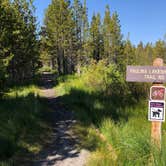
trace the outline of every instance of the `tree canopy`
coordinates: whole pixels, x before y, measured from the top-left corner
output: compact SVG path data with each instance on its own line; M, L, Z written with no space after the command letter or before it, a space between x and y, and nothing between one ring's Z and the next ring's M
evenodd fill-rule
M165 53L166 45L164 40L159 40L154 44L148 43L144 45L141 41L137 46L133 45L128 36L125 40L121 31L121 27L119 17L117 12L111 12L108 4L105 9L105 13L104 18L101 18L100 13L94 14L91 19L88 19L88 10L86 4L86 0L82 4L80 0L74 0L72 4L67 0L53 0L46 11L45 20L43 27L45 33L41 37L41 55L42 55L44 64L51 64L52 68L58 71L59 74L65 74L72 73L76 71L78 67L83 66L90 64L91 60L95 60L97 62L104 59L110 64L115 64L120 72L124 73L127 64L137 64L141 65L145 64L150 64L155 57L161 57L165 60Z
M0 3L0 60L0 75L1 85L6 81L12 83L17 82L21 83L28 79L32 78L34 76L37 69L40 65L39 60L39 50L38 52L39 44L38 37L36 29L36 19L34 15L34 8L32 0L27 1L25 0L15 0L11 1L7 0L1 0Z

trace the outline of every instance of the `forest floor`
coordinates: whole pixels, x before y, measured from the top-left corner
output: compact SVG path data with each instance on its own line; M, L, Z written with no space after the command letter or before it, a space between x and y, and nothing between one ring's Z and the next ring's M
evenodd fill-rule
M44 81L44 86L40 91L41 95L47 99L49 107L53 110L46 115L50 122L52 127L52 133L50 141L43 149L39 154L35 156L35 159L31 165L36 166L84 166L86 163L87 159L89 155L89 151L82 149L78 150L79 139L78 138L73 132L72 130L72 126L76 124L77 122L74 117L74 113L66 108L64 104L61 101L60 97L57 97L53 88L51 80L45 76Z

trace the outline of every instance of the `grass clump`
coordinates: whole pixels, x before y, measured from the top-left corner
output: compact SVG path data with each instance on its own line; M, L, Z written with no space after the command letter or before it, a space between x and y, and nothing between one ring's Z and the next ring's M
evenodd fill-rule
M3 98L11 98L24 97L29 96L27 95L32 94L36 95L34 94L39 94L39 88L37 86L33 85L28 85L30 86L15 87L12 88L7 91L3 96Z

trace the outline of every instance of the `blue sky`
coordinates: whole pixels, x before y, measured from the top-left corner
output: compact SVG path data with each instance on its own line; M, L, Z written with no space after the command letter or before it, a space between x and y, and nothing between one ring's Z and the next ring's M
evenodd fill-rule
M115 11L118 11L121 27L122 32L125 39L127 36L129 32L130 34L130 39L134 45L138 44L141 40L144 43L151 42L153 43L159 39L163 39L165 34L166 34L166 1L164 0L87 0L87 5L88 9L89 19L91 18L94 12L100 12L103 18L106 4L109 4L110 6L111 13ZM36 14L41 25L44 16L44 12L46 8L47 8L51 1L52 0L35 0L36 12Z

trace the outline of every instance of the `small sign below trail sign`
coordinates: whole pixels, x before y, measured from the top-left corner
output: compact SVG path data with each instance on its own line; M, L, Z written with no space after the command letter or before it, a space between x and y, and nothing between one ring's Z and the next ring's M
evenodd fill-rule
M165 92L166 90L164 86L152 86L150 89L150 99L153 100L163 100L164 102L165 98L165 94L166 94Z
M149 113L148 117L149 121L158 121L162 122L165 121L165 101L161 101L151 100L153 101L149 101Z
M126 81L131 82L151 82L155 83L156 82L158 83L163 82L161 83L166 82L166 66L127 66Z

